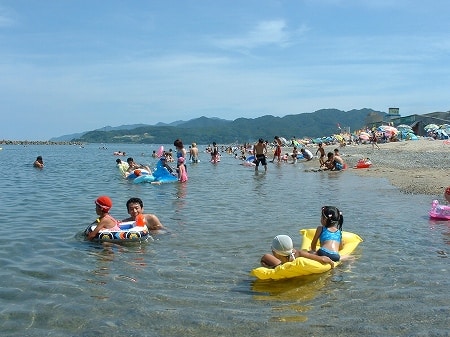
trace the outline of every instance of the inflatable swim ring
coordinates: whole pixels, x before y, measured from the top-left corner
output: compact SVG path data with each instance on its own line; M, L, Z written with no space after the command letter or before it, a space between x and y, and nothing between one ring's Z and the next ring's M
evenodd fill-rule
M151 175L151 174L148 170L144 169L137 169L129 173L126 176L127 179L132 180L136 179L138 177L146 175Z
M267 279L277 280L302 276L313 274L318 274L323 273L331 269L330 264L323 264L317 261L302 257L298 257L294 261L285 263L273 269L264 267L259 267L252 270L250 274L260 279L268 280ZM350 232L342 231L344 247L339 252L341 256L351 254L361 241L364 241L358 235ZM316 229L303 229L299 231L302 237L302 243L300 249L309 250L311 242L314 236ZM335 268L341 263L336 261Z
M360 159L357 163L355 167L356 168L358 169L363 168L367 168L371 167L372 164L370 160L366 159Z
M147 226L136 226L136 221L125 222L119 223L120 231L112 231L108 229L101 230L93 240L93 241L104 242L139 242L146 241L150 236ZM85 229L84 234L86 235L91 232L96 228L96 224L90 225Z
M433 200L431 209L429 213L430 218L440 220L450 220L450 206L442 205L439 204L438 200Z

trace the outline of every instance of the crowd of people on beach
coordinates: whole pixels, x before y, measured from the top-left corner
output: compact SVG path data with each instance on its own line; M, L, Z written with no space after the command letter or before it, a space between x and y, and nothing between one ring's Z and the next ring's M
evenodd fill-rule
M305 258L329 265L333 268L335 263L346 259L345 255L340 257L339 251L343 248L342 234L343 214L336 206L323 206L321 210L320 224L317 228L309 250L300 250L294 249L292 240L288 235L276 235L272 242L270 254L264 254L261 258L261 265L268 268L273 268L300 257ZM286 144L282 143L279 136L275 136L272 144L261 138L254 144L245 144L239 147L227 146L219 146L215 141L204 150L211 156L210 163L217 164L220 160L220 155L224 152L242 160L253 157L252 163L256 172L261 164L267 172L268 163L296 163L300 160L310 161L317 157L319 170L341 171L346 168L346 164L337 148L327 153L323 143L314 144L317 148L315 154L304 144L291 140L292 153L287 152L283 156L282 151ZM143 201L136 197L129 199L126 204L126 209L129 216L119 221L109 214L113 204L111 197L103 195L98 197L95 201L96 213L98 217L91 225L96 225L94 230L87 234L87 239L92 240L103 230L120 230L120 222L135 221L137 226L147 226L148 230L155 234L164 232L165 228L159 219L155 214L145 213ZM151 156L158 159L158 164L171 175L176 176L179 182L184 183L188 181L186 162L199 163L199 150L196 143L192 142L187 151L181 139L174 140L175 152L170 149L161 153L154 151ZM151 174L152 170L149 165L137 163L131 156L125 161L117 157L116 163L124 177L139 172L145 171ZM44 168L43 157L38 155L32 166L40 169ZM374 132L370 142L373 148L378 147L376 135ZM450 185L443 194L445 199L450 204ZM125 156L126 152L119 151L112 153L117 156ZM268 160L270 149L274 152L272 159ZM169 163L176 162L176 167L172 167Z
M273 163L289 163L296 164L300 160L309 161L313 160L315 156L318 156L319 166L319 170L341 171L347 167L337 148L332 152L326 153L323 144L319 142L317 150L314 156L310 149L303 145L301 145L293 140L291 144L293 152L282 154L282 144L279 137L275 136L272 144L262 138L259 139L258 142L253 145L249 144L245 144L240 148L241 154L239 158L240 159L248 162L247 155L248 153L251 160L256 172L261 164L267 172L268 153L271 146L273 150L273 158L268 162ZM234 157L238 158L238 154L236 152Z

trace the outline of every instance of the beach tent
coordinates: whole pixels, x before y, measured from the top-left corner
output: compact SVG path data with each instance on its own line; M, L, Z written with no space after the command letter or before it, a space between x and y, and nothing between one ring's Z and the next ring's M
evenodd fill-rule
M403 139L408 140L418 140L419 138L412 132L408 132L406 133L402 133L402 135Z
M448 134L445 130L441 129L438 129L434 131L438 137L438 139L449 139L449 135Z

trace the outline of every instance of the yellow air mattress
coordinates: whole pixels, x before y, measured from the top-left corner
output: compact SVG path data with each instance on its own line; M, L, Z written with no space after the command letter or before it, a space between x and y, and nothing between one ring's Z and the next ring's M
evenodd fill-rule
M255 268L251 272L251 274L259 279L269 279L276 280L297 277L306 275L323 273L331 269L330 264L325 264L303 257L298 257L294 261L285 263L273 269L264 267ZM344 245L342 250L339 251L340 256L350 255L358 245L359 243L363 241L358 235L350 232L343 231L343 241ZM311 242L314 236L316 229L303 229L299 231L302 237L302 243L300 249L305 250L309 250L310 248ZM336 261L335 267L341 263Z

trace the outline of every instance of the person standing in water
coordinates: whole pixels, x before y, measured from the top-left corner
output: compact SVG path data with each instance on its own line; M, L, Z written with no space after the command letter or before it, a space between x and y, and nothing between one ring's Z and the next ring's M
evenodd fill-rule
M258 167L260 163L264 166L265 171L267 171L267 165L266 160L267 148L266 144L262 138L260 138L258 142L254 146L254 150L255 162L256 166L255 167L255 171L258 171Z
M279 163L281 161L282 143L281 139L277 136L274 137L275 147L274 156L272 162L271 160L272 164L275 160L276 157Z

